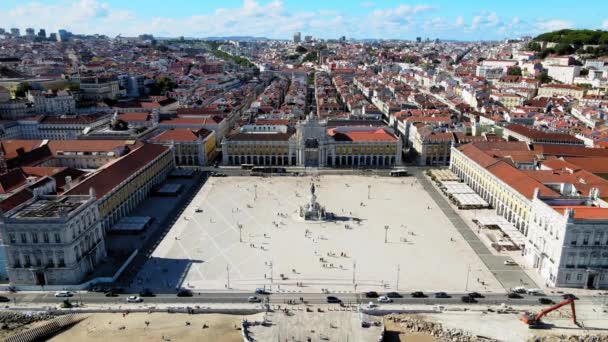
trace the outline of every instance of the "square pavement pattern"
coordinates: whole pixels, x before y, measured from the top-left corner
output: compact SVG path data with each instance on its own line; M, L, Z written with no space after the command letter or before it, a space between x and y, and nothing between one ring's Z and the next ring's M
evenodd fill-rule
M327 289L332 292L373 290L380 291L485 291L500 292L504 289L486 266L415 177L399 178L353 176L321 176L317 177L275 177L271 178L241 177L210 178L165 236L137 276L135 285L157 289L188 288L200 290L251 290L257 287L265 287L274 291L317 292ZM298 216L299 206L309 202L311 181L315 183L318 202L340 218L331 222L306 222Z

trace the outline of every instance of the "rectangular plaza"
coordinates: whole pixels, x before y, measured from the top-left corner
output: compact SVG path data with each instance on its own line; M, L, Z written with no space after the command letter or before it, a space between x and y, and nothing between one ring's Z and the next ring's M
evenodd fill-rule
M502 287L414 177L402 178L351 176L322 176L318 177L274 177L270 178L242 177L211 178L176 221L137 276L136 284L159 290L181 287L202 290L250 290L259 287L280 291L320 292L324 289L331 291L411 291L415 290L460 292L469 291L503 291ZM326 210L338 216L336 220L324 222L306 222L298 216L300 207L309 201L311 182L315 183L317 200Z

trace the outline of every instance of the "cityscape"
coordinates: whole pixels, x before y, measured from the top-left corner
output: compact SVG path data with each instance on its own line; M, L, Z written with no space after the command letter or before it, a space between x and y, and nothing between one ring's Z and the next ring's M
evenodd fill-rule
M85 0L0 4L0 114L0 338L6 341L461 341L608 341L608 11L606 4L575 5L557 0L554 9L531 3L528 12L544 12L543 17L515 12L505 4L478 11L473 4L439 1L431 3L363 2L228 1L224 4L126 4ZM529 6L517 0L513 7Z

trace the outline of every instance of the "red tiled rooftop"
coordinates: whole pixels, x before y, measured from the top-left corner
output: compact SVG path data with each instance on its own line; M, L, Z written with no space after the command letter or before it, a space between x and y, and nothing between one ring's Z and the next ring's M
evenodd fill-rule
M584 220L604 220L608 219L608 208L591 207L583 206L553 206L553 209L560 213L560 214L564 214L566 209L570 209L574 210L574 218Z
M150 162L169 149L169 147L153 144L145 144L130 153L103 167L86 179L78 184L73 188L66 192L66 194L75 195L84 195L89 194L89 188L94 188L96 192L97 198L101 198L133 174Z

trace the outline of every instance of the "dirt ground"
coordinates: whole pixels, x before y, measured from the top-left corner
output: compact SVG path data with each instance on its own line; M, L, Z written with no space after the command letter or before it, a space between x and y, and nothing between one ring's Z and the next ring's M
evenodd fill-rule
M393 321L384 320L386 331L384 338L386 342L436 342L440 341L436 339L429 334L423 333L415 333L409 332L404 329Z
M111 341L115 342L122 341L134 342L139 341L179 341L242 342L241 332L234 327L239 326L243 317L238 315L200 314L195 315L158 313L132 313L125 316L121 314L111 314L101 313L92 315L80 323L49 340L55 342L94 341ZM252 321L256 316L247 316ZM203 324L207 324L208 328L203 328Z

